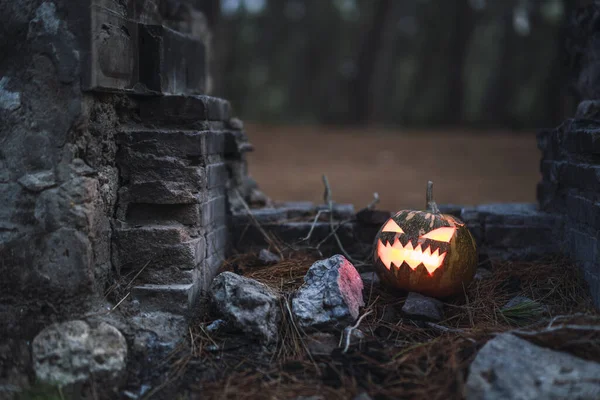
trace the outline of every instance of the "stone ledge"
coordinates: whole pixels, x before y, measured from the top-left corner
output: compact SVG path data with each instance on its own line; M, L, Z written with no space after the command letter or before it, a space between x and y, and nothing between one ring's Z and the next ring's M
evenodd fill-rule
M195 284L179 284L163 285L149 284L137 286L131 289L132 298L139 301L140 305L141 312L153 312L155 311L168 312L181 315L187 314L189 307L195 301Z
M139 81L151 90L159 93L180 94L197 94L205 92L207 84L207 50L204 43L189 36L178 32L162 25L138 24L139 46Z
M229 102L223 99L209 96L159 96L161 97L144 98L140 99L139 103L140 109L140 115L143 120L165 124L184 124L199 121L228 121L231 117L231 107Z

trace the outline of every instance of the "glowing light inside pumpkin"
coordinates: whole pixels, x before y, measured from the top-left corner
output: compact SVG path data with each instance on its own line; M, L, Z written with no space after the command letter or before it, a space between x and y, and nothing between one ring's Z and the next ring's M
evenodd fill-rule
M434 230L420 237L422 238L445 242L449 242L453 236L457 228L451 227L443 227Z
M384 232L405 233L402 229L393 219L389 219L387 223L385 225L382 230L382 232Z
M439 254L439 249L436 249L432 254L430 246L423 250L420 243L414 249L410 240L405 247L399 241L397 237L393 244L387 243L385 246L379 238L378 243L377 252L380 259L387 269L391 269L392 264L400 267L405 261L413 271L422 263L430 275L442 265L447 253Z

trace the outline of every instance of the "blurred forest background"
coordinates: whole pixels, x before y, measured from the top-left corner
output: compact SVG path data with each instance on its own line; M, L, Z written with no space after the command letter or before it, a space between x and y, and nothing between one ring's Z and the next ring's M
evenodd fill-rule
M214 95L230 99L236 114L246 122L247 130L257 150L250 157L250 171L264 190L277 200L322 200L321 174L326 173L333 185L335 201L354 203L358 208L369 202L374 191L381 193L383 208L422 207L424 186L428 178L436 182L438 202L469 204L500 201L535 202L535 187L539 179L539 153L535 140L536 130L555 126L573 114L578 100L569 90L569 60L566 53L567 23L576 8L591 2L584 0L201 0L213 32L212 70Z
M556 124L572 111L573 101L566 94L564 46L566 19L572 9L587 2L579 0L208 0L206 7L214 34L213 62L214 94L230 99L241 118L284 123L373 124L411 126L455 125L485 127L535 128Z

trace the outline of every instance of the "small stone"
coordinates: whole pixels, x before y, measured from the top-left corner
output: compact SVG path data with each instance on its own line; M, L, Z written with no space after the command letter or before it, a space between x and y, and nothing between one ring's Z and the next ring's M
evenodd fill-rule
M598 399L600 394L600 383L597 378L600 374L600 363L583 360L568 353L555 351L535 345L514 335L506 333L497 336L483 346L471 364L465 394L467 400L493 400L516 399L526 400L543 399Z
M437 299L431 298L415 292L410 292L406 299L403 307L402 308L402 312L411 317L416 318L421 318L433 321L440 321L444 318L443 311L443 303Z
M331 354L338 346L338 340L334 334L323 332L317 332L306 336L305 343L309 352L314 356L327 356Z
M104 384L116 385L125 372L127 352L127 343L122 334L114 327L104 322L93 328L85 322L76 320L51 325L40 332L32 342L32 354L36 378L43 382L54 385L66 386L87 381L91 378L101 380Z
M209 289L209 296L218 313L238 329L248 334L256 337L267 344L276 343L279 338L279 326L282 316L280 302L282 297L267 286L255 280L241 276L231 272L224 272L215 277Z
M37 173L27 174L21 177L18 181L19 184L28 190L35 192L40 192L48 188L55 186L56 184L55 176L53 171L42 171Z
M367 393L366 392L362 392L354 397L353 400L372 400L371 396Z
M259 261L265 265L268 265L275 264L281 261L281 260L279 256L266 249L262 249L259 253Z
M303 329L340 330L355 322L358 317L360 307L364 306L362 293L363 287L362 279L352 264L343 255L336 255L331 258L315 262L310 268L304 278L304 284L298 290L292 300L292 311L299 326Z
M227 322L221 319L219 319L212 322L206 326L206 331L209 332L215 332L225 327Z

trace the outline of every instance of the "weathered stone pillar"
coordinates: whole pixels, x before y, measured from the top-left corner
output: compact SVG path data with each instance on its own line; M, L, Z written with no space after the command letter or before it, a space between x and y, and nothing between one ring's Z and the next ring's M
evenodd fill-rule
M144 308L184 312L198 290L205 286L226 254L228 233L226 227L227 187L233 185L227 145L243 134L240 122L231 122L228 102L208 96L211 81L208 73L209 33L203 16L190 1L129 0L28 0L24 1L0 0L0 213L0 316L9 324L1 324L0 334L21 334L23 321L31 321L31 335L47 321L39 315L79 315L88 309L88 300L102 298L108 285L119 276L138 277L128 289ZM235 161L247 149L235 147Z

